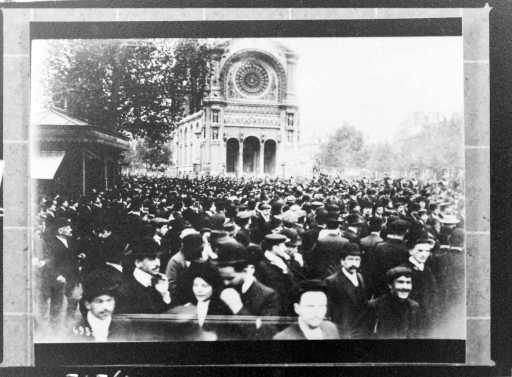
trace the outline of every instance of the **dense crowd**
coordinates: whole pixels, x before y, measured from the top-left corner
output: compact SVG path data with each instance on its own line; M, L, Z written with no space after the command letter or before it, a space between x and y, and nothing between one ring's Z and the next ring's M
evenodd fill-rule
M189 179L171 178L125 177L119 185L104 192L94 191L78 199L55 194L42 197L39 204L35 265L37 277L38 328L48 327L56 332L69 331L70 339L110 340L128 339L137 331L129 321L118 321L116 314L162 314L190 322L196 334L210 334L210 339L232 338L269 339L402 338L442 336L454 321L461 321L464 311L464 251L463 188L460 183L444 181L421 182L414 179L345 179L321 176L307 180L210 177ZM215 315L230 320L224 331L207 329ZM254 318L254 326L237 326L234 319Z

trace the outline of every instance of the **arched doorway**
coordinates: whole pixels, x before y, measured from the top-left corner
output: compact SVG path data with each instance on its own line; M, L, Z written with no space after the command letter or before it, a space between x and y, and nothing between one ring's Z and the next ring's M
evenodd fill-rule
M226 173L236 173L239 161L239 143L237 139L232 138L227 141L226 148Z
M264 174L273 175L277 172L275 170L276 160L276 142L273 140L267 140L264 145Z
M259 163L260 145L259 139L255 137L251 136L244 139L243 158L243 172L245 173L254 174L258 172Z

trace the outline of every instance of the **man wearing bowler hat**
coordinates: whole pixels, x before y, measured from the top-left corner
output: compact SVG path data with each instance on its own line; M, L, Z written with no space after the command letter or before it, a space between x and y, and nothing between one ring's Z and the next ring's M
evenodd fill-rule
M42 268L41 305L46 306L47 299L50 299L50 322L52 326L57 326L61 310L62 311L64 295L67 299L67 305L66 318L70 320L73 319L78 303L75 290L79 282L79 255L72 237L73 231L69 218L59 217L51 224L56 233L47 239L46 246L46 254L42 260Z
M160 260L157 245L151 237L138 242L133 253L134 265L134 269L132 274L126 278L120 289L119 306L118 313L161 313L169 309L171 302L171 296L169 292L169 285L167 277L159 272L160 266Z
M389 292L369 302L368 307L362 319L362 323L359 329L366 329L366 334L370 337L383 338L413 338L417 336L418 330L418 318L419 304L409 297L413 288L412 276L413 272L410 268L402 266L397 266L387 271L386 276Z
M354 243L350 243L343 247L341 259L341 270L327 277L325 281L328 289L329 307L329 312L331 320L337 324L342 338L352 338L358 333L357 322L366 307L367 301L367 293L364 278L358 271L361 264L361 253L358 245Z
M375 263L376 269L371 279L374 283L372 293L376 297L377 297L387 292L387 286L385 274L390 269L407 261L409 257L409 249L405 241L405 237L408 232L411 225L409 222L402 219L397 219L388 224L386 237L383 242L376 244L374 251Z
M72 327L72 336L73 340L104 342L109 341L117 341L130 340L132 333L129 325L112 321L112 315L115 309L116 302L119 286L117 282L113 280L108 272L104 270L95 270L86 276L83 282L83 291L82 304L85 309L81 320Z

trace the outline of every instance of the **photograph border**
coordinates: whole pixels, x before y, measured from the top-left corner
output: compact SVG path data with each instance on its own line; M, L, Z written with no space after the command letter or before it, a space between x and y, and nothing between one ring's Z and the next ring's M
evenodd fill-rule
M20 260L12 260L15 252L25 245L25 252L20 254L25 257L25 262L29 262L30 253L27 254L31 227L27 223L29 209L27 205L29 192L28 175L24 175L28 170L28 126L29 89L23 80L30 76L29 51L30 32L26 24L37 19L39 10L25 8L19 9L4 9L4 18L8 12L12 17L5 19L5 61L4 79L9 78L4 90L19 88L23 95L15 99L4 96L4 109L3 120L6 125L4 143L6 143L6 176L12 179L6 182L6 198L10 199L6 204L6 262L6 269ZM482 266L483 249L487 251L487 258L490 258L489 197L489 127L488 114L489 86L488 82L489 66L488 45L490 36L481 34L488 24L488 8L483 9L461 9L459 18L462 18L462 24L464 43L464 65L465 75L471 72L472 77L480 80L465 80L465 85L473 85L469 98L465 88L466 156L466 166L472 167L466 170L467 185L466 190L468 207L467 214L471 216L473 210L479 215L474 218L467 216L468 241L476 248L467 253ZM477 300L476 306L467 310L474 310L476 315L467 314L474 319L473 327L475 339L470 339L471 331L468 331L467 363L484 364L491 365L489 332L490 324L490 304L488 295L482 294L488 286L469 292L468 300ZM28 281L26 281L25 291L25 301L19 311L8 311L5 304L20 305L4 297L4 310L7 314L5 324L14 322L11 313L18 313L27 333L25 338L19 337L19 341L30 347L32 334L30 332L31 319ZM389 11L388 20L395 20L401 14L389 9L380 9L376 12L371 8L371 13L359 12L350 13L351 9L340 9L341 13L351 15L352 19L376 17L382 17ZM29 351L25 354L17 357L10 353L12 346L6 346L7 365L31 365L34 361L34 354ZM105 14L95 13L95 9L80 10L73 16L81 18L80 23L89 22L91 17L104 18ZM16 60L21 63L21 73L11 77L7 74ZM267 10L267 16L263 10L258 17L276 17L274 12ZM147 18L156 13L148 10L137 17ZM27 263L19 267L28 275L31 265ZM54 18L56 9L45 16L57 22L59 17ZM202 9L200 18L208 17L208 9ZM471 35L472 45L468 47L465 35ZM130 9L117 9L114 16L119 17L122 12ZM485 276L490 270L484 269L479 276ZM278 12L282 17L287 15L286 9L282 14ZM241 18L247 17L245 12L241 12ZM468 130L468 122L475 123ZM17 186L17 194L11 190ZM231 16L236 18L237 11ZM18 190L22 186L27 190ZM485 265L490 266L489 259ZM17 277L24 276L18 272Z

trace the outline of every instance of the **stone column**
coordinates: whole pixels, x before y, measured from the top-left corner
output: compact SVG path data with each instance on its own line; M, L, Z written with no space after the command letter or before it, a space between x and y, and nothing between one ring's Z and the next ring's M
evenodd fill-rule
M489 293L491 276L490 271L491 256L490 239L490 140L489 136L490 122L489 51L489 6L478 9L463 9L462 19L464 71L464 102L465 148L466 244L467 249L466 264L466 314L467 318L466 331L466 362L470 364L489 364L491 360L490 338L491 320L491 309Z
M30 114L30 29L31 9L15 9L3 8L3 107L3 146L4 172L3 188L4 193L3 244L3 354L2 366L28 366L34 363L32 286L32 277L31 242L35 233L31 227L33 220L29 214L34 213L35 208L31 208L31 188L29 155L30 151L29 134Z
M239 139L239 155L238 172L238 176L241 176L243 173L243 167L244 143L244 139L242 134Z
M260 145L259 164L259 175L263 176L264 174L264 152L265 140L263 136L260 141Z

